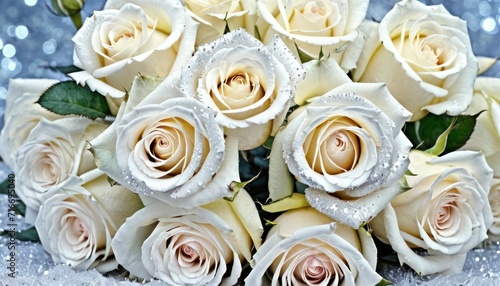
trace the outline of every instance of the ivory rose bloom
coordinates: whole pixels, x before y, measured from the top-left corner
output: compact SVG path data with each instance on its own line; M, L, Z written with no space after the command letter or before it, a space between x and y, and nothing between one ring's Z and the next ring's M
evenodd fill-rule
M238 146L241 151L257 147L264 143L268 137L276 133L283 121L295 91L295 85L303 75L303 68L279 38L275 38L268 46L264 46L244 30L240 29L225 35L213 42L200 47L189 62L182 70L180 88L188 94L196 94L196 98L216 112L216 119L219 124L224 127L224 134L238 138Z
M312 208L301 208L288 211L279 216L275 221L276 225L271 228L263 244L254 256L251 272L245 280L248 285L269 285L262 280L267 280L266 273L268 273L272 285L375 285L383 279L375 270L377 258L377 250L371 235L362 228L356 230L344 225L335 222L330 218Z
M237 139L229 137L225 139L222 129L215 120L214 112L200 102L171 86L170 79L148 94L148 80L138 78L130 94L127 104L123 106L113 125L91 143L97 166L108 173L110 177L137 193L145 196L155 198L179 207L195 207L231 195L230 184L234 181L239 181L238 167Z
M184 0L185 3L188 10L188 14L199 23L197 45L201 45L214 40L224 34L226 27L226 22L230 32L239 28L244 28L248 31L253 30L257 17L256 0L217 0L213 1L193 0Z
M492 183L488 196L492 211L493 217L493 223L489 230L492 234L499 235L500 235L500 177L494 177Z
M416 0L403 0L395 5L373 29L369 35L361 56L353 73L353 80L361 82L385 82L395 98L413 114L411 121L416 121L424 117L427 113L457 115L464 111L470 103L472 98L474 81L478 71L478 64L471 47L466 22L457 17L450 14L442 5L428 6Z
M463 150L470 150L481 151L484 155L488 164L494 171L494 178L488 195L493 214L494 222L489 231L496 235L500 234L500 186L499 182L500 174L500 85L500 79L487 77L477 77L474 88L475 90L471 105L463 114L475 115L481 112L477 119L474 130L469 139L460 149Z
M16 158L16 164L18 168L15 173L17 178L16 192L27 206L26 217L27 222L34 223L39 208L44 200L43 196L48 190L72 176L77 176L96 168L92 154L87 149L89 148L88 141L93 139L108 127L106 123L79 117L72 118L62 118L50 121L43 118L31 131L24 144L19 147Z
M40 214L37 219L35 225L43 246L56 264L62 263L70 265L73 269L82 270L95 269L103 274L119 267L111 246L111 240L120 226L124 223L126 218L142 207L139 197L123 187L117 185L110 186L106 174L96 168L78 177L73 177L63 183L52 188L46 195L46 201L40 206Z
M19 148L25 141L34 127L39 123L42 118L53 120L62 116L50 112L40 106L37 102L44 91L57 82L56 80L46 79L9 79L9 86L6 98L6 107L4 115L4 125L0 134L0 155L2 159L12 170L15 173L17 169L16 160L16 155Z
M321 51L326 55L335 59L343 69L351 69L355 67L356 60L361 52L362 44L358 29L365 19L369 1L363 0L258 0L257 5L260 16L257 26L262 42L266 44L272 40L275 34L280 35L295 56L299 54L295 46L302 52L314 59L318 59Z
M157 278L171 285L235 285L241 274L244 258L250 259L251 249L260 246L260 237L262 230L258 213L251 197L242 189L231 203L222 199L203 206L189 209L167 206L158 201L147 206L128 219L115 236L112 243L118 262L133 275L145 279Z
M355 228L366 222L386 205L395 194L393 189L379 190L397 180L406 170L408 163L408 154L412 145L400 129L411 115L391 95L384 84L351 83L347 79L340 86L331 88L331 82L338 81L332 71L336 65L337 72L346 77L336 63L331 60L327 61L312 62L307 68L306 79L299 86L296 102L311 102L294 111L288 118L288 123L274 139L270 160L270 178L269 187L272 201L290 195L285 193L274 195L277 189L281 189L288 171L300 182L307 185L306 196L311 206L341 222ZM322 78L309 77L314 70L322 71ZM306 89L313 80L316 84L314 89ZM339 212L337 208L342 210L346 207L353 212Z
M475 115L481 112L477 119L476 124L470 138L461 149L464 150L470 150L481 151L485 156L495 172L500 174L500 163L495 163L495 157L500 156L500 79L496 78L482 77L478 77L475 83L475 90L471 105L463 114Z
M96 11L93 16L88 18L73 38L75 44L74 59L74 65L84 70L69 75L79 83L86 85L104 95L109 95L116 98L124 96L126 91L130 90L133 79L139 74L165 77L172 71L179 69L191 56L194 51L197 24L187 14L185 9L179 0L162 1L158 0L108 0L103 11Z
M391 245L393 249L397 252L400 263L408 265L420 275L425 275L435 273L452 273L461 271L466 258L467 252L476 246L487 237L487 231L492 223L492 214L488 198L488 194L492 178L492 172L481 153L470 151L456 151L439 157L415 150L410 153L410 163L409 170L413 175L405 175L409 189L399 195L376 217L370 223L373 232L381 241ZM425 249L429 254L421 256L414 252L416 248Z

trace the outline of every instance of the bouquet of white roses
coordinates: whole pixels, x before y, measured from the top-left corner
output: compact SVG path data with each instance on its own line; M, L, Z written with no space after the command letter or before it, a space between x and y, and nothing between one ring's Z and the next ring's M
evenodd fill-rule
M492 234L500 234L500 79L477 76L496 61L474 56L465 22L449 13L443 6L429 6L415 0L402 0L379 23L366 19L369 0L239 0L207 2L194 0L111 0L82 23L78 15L84 1L52 1L56 12L71 16L78 29L74 37L74 68L66 82L46 79L12 79L9 84L0 155L17 177L17 193L26 207L26 221L33 224L45 249L56 263L65 263L78 270L96 269L103 274L120 268L134 279L159 279L170 285L338 285L381 285L388 283L377 271L377 262L390 252L420 275L461 272L467 253Z

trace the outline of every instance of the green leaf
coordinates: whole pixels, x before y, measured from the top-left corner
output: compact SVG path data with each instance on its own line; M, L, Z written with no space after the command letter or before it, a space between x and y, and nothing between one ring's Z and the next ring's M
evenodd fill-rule
M81 69L73 65L68 65L70 66L60 66L50 67L51 70L61 72L65 74L67 74L75 72L81 71Z
M16 201L15 208L16 213L22 215L20 216L25 216L26 210L26 205L20 199Z
M38 242L40 241L39 236L35 227L34 226L30 228L22 231L16 234L16 238L19 240L24 241Z
M15 238L21 241L25 241L38 242L40 241L36 228L34 226L32 227L15 233ZM0 231L0 236L3 236L12 235L10 231L2 231L1 233Z
M1 183L0 184L0 194L4 194L7 195L8 193L8 188L9 182L7 178L6 180L5 180Z
M267 227L271 227L275 225L277 225L277 224L276 222L265 219L265 226Z
M57 114L64 115L79 115L91 118L91 119L102 118L111 114L105 97L97 92L93 92L87 87L83 87L72 81L63 81L52 86L43 93L37 103L48 110Z
M322 47L321 45L320 50L318 57L318 61L322 59L324 56L323 49L322 51Z
M261 35L257 25L254 25L254 37L260 41L261 41Z
M446 143L445 146L441 146L444 150L439 154L445 154L456 150L463 146L471 136L475 126L477 118L480 114L468 115L450 116L445 114L439 115L429 114L418 122L409 122L405 124L404 132L408 139L412 142L415 149L425 151L434 147L436 143L441 144L444 142L438 142L438 139L446 139ZM446 137L439 137L444 134L447 130L450 129Z
M7 195L13 195L16 200L15 207L15 212L20 215L25 216L26 210L26 205L19 198L15 192L15 189L12 187L15 186L15 179L13 178L8 178L1 182L0 185L0 194ZM9 185L11 185L10 189Z
M230 33L231 32L228 24L227 17L228 14L227 11L224 18L225 24L224 34Z
M272 147L272 145L274 140L274 136L270 136L263 144L262 146L267 149L271 149Z
M299 56L300 61L303 63L309 62L310 61L315 59L304 52L300 49L299 48L296 43L294 43Z
M439 155L444 152L445 149L447 145L448 139L448 137L456 121L456 117L454 119L447 129L440 135L438 137L433 147L430 148L424 151L430 154L438 156Z
M261 173L258 174L249 180L244 182L240 182L234 181L229 185L230 190L233 192L233 196L231 197L225 197L222 199L224 199L230 202L233 202L236 196L237 196L241 189L245 188L246 185L257 179L260 174Z
M377 282L376 286L383 286L390 285L394 285L394 283L388 280L382 279L378 284Z
M262 205L261 206L263 210L270 213L274 213L288 211L288 210L301 208L308 207L310 206L308 202L303 194L295 193L294 193L289 197L287 197L271 203L270 204Z

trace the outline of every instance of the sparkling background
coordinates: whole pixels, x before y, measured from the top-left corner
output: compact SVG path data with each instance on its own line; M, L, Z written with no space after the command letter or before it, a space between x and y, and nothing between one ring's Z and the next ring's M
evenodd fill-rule
M0 129L3 124L3 112L5 105L5 99L9 78L48 78L65 79L64 75L51 69L51 67L71 65L73 44L71 39L76 30L69 19L56 16L48 6L49 0L0 0ZM16 262L17 278L9 279L6 259L9 257L8 238L0 238L0 284L5 285L138 285L118 277L104 277L95 271L77 272L64 265L55 266L48 255L39 243L16 242ZM381 274L387 279L401 285L500 285L500 246L499 242L487 241L480 247L469 252L466 264L461 274L418 277L411 271L406 268L386 266ZM500 57L500 0L421 0L425 5L442 4L453 14L467 21L473 49L477 56ZM398 0L372 0L367 18L379 21ZM7 229L7 197L2 195L0 199L0 228ZM84 9L84 17L91 15L93 10L100 10L104 1L88 0ZM500 77L500 63L498 63L483 76ZM8 176L8 169L0 161L0 182ZM17 230L27 228L21 217L16 217ZM159 281L147 285L160 285Z

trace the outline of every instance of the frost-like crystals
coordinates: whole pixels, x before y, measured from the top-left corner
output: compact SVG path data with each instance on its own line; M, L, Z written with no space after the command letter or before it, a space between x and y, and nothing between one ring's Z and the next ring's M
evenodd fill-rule
M161 104L140 106L125 115L117 127L117 139L116 143L117 157L118 166L124 171L124 176L137 192L155 197L173 204L177 204L205 189L221 166L225 151L225 145L222 130L216 122L212 111L199 102L191 98L171 98ZM187 205L204 203L226 195L229 190L222 188L217 191L206 190L206 197L199 202L186 202Z
M216 118L217 122L225 128L225 134L238 138L238 148L242 150L251 149L263 144L268 137L275 134L282 123L290 105L290 101L294 94L296 83L304 77L304 70L281 40L277 37L266 47L242 29L238 29L210 43L199 47L191 61L183 68L180 79L180 89L188 94L196 94L196 98L212 109L217 111Z
M283 151L283 157L290 171L298 181L307 185L306 196L312 206L345 224L357 228L379 212L398 192L396 187L387 187L402 176L408 164L408 153L412 145L401 131L401 127L410 116L409 112L397 112L384 110L400 110L404 109L395 101L382 84L365 84L347 83L322 95L308 105L291 115L291 120L282 132L282 136L276 137L273 145L281 144Z

